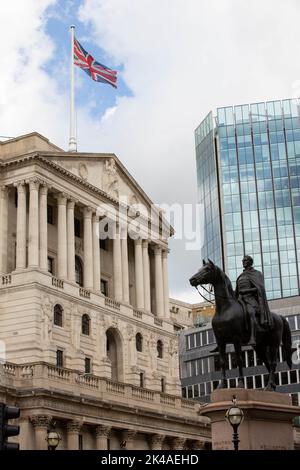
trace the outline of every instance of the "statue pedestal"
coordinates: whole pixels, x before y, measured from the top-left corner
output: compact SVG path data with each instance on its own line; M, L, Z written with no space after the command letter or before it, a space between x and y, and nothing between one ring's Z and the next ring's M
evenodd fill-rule
M211 398L211 403L200 408L199 414L211 418L212 440L212 446L213 450L233 450L233 429L229 423L225 420L225 414L228 408L233 405L232 400L234 394L237 399L236 405L242 409L244 413L244 420L238 429L239 441L239 450L294 450L292 419L300 414L300 407L291 405L291 399L289 395L275 392L269 392L260 390L236 389L222 389L213 391Z

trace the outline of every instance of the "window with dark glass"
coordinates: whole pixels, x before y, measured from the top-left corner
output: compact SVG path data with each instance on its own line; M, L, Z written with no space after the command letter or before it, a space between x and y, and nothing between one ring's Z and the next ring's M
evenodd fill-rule
M140 375L140 387L143 388L144 388L144 379L145 377L143 372L141 372Z
M63 367L64 363L63 356L63 351L58 349L56 352L56 363L57 367Z
M253 367L254 365L254 352L253 350L249 350L247 351L248 359L248 367Z
M53 225L54 225L54 207L51 205L47 205L47 223Z
M213 381L213 390L214 390L218 387L219 383L219 381L217 380L215 381Z
M220 358L219 355L215 355L214 358L214 369L216 372L221 370L220 362Z
M166 389L165 384L165 378L161 378L161 392L164 393L165 393L165 387Z
M142 352L143 348L143 338L141 334L142 333L137 333L136 336L136 349L138 352Z
M91 372L91 359L87 357L85 359L85 373L90 374Z
M188 389L187 392L187 397L189 398L193 398L193 391L192 386L188 386L187 389Z
M185 398L186 398L186 387L183 387L182 390L182 397Z
M297 371L295 370L291 370L290 373L290 378L291 384L297 383Z
M78 436L78 448L79 450L83 450L83 436L84 435L80 434Z
M212 329L209 329L208 332L208 343L211 344L216 342L214 334Z
M210 381L208 382L206 382L206 395L210 395L211 394L212 386L212 382ZM216 381L218 387L218 383L220 382Z
M261 375L257 375L256 377L255 375L255 388L262 388L262 379Z
M76 283L80 286L83 286L83 270L81 261L79 257L77 256L75 256L75 279Z
M61 305L57 304L54 307L54 317L53 319L54 325L62 327L63 325L63 309Z
M298 393L292 393L291 395L292 401L292 405L295 406L299 406L299 400Z
M159 358L163 358L163 344L161 340L158 340L157 343L157 357Z
M48 266L48 272L52 274L54 273L54 259L50 257L47 258Z
M195 346L194 334L190 335L190 348L194 348Z
M195 384L194 386L194 390L193 392L194 398L200 397L199 396L199 384Z
M85 313L82 317L82 334L86 335L90 335L90 319L88 315L86 314Z
M287 318L291 331L294 331L296 328L295 316L288 316Z
M252 389L253 387L253 378L252 376L248 376L247 378L246 376L246 385L247 389Z
M104 296L108 297L108 281L106 280L101 279L101 292Z
M229 380L229 384L230 388L235 388L236 386L236 379L234 378L232 378Z
M76 237L81 238L81 220L77 218L74 218L74 232Z
M287 385L288 383L288 373L286 372L281 372L281 381L282 385Z
M199 386L200 392L200 396L204 396L205 394L205 387L204 383L200 383Z

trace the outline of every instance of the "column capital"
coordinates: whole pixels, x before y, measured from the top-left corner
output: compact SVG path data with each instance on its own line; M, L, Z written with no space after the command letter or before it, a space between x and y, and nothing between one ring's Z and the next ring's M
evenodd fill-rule
M67 432L72 433L79 433L82 427L82 425L83 423L77 420L67 421L66 426Z
M46 196L48 194L48 190L50 186L47 183L43 182L42 181L40 188L40 195L42 195Z
M36 177L33 177L26 180L27 185L28 183L29 185L30 191L34 190L38 190L41 184L41 180L40 179Z
M137 433L137 431L133 430L124 430L122 434L123 439L128 442L133 441Z
M162 256L163 258L167 258L170 252L171 251L167 248L163 248L162 251Z
M34 416L30 416L29 419L30 423L35 427L46 428L48 428L52 421L52 417L48 415L32 415Z
M57 194L54 196L57 201L57 204L60 205L66 205L67 203L68 196L67 194L62 192L62 193Z
M5 185L1 185L0 188L0 196L1 198L7 196L8 192L8 187Z
M70 209L74 210L75 206L75 205L77 202L78 201L73 198L68 198L67 201L67 208Z
M148 248L149 244L149 240L148 239L144 239L143 238L142 243L143 248Z
M83 212L84 219L85 218L90 218L91 220L93 213L93 208L88 206L85 206Z
M173 450L183 450L185 446L186 440L185 438L177 437L170 437L170 442L172 451Z
M162 247L160 245L156 244L155 246L154 244L154 254L158 256L159 255L161 255L162 251Z
M142 245L143 241L143 239L142 238L138 238L134 240L135 245Z
M95 429L95 433L97 437L104 437L109 438L111 434L111 427L104 425L98 425Z
M99 221L99 215L96 214L98 213L94 214L93 214L92 218L92 222L94 223L98 223Z

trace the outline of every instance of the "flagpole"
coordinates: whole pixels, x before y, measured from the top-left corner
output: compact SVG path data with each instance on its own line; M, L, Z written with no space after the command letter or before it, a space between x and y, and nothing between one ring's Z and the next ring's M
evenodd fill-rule
M77 152L76 127L75 101L75 81L74 58L74 46L75 26L72 25L70 28L71 32L71 72L70 76L71 80L70 87L70 127L69 150L71 152Z

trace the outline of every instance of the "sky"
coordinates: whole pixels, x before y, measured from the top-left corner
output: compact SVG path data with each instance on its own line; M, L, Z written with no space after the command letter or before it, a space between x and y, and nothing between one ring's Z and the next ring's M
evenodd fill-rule
M1 3L0 30L1 65L0 80L0 136L15 136L34 131L39 132L67 151L69 124L69 99L70 25L75 24L77 38L98 61L118 71L118 89L94 82L79 68L76 74L76 95L79 151L114 152L153 201L160 204L196 204L197 194L194 130L209 111L222 106L300 96L300 51L299 30L300 2L296 0L253 0L246 2L234 0L11 0ZM171 296L187 301L199 302L198 294L189 286L188 279L200 266L200 251L187 251L184 241L176 240L170 242L169 271Z

